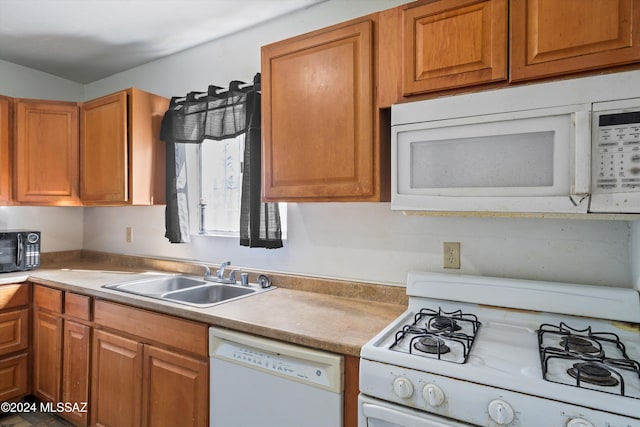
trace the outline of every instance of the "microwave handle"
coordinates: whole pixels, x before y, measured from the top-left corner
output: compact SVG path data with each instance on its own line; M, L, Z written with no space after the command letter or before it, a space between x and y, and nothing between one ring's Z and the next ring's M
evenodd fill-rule
M591 177L591 115L589 111L578 111L574 113L573 121L574 127L574 135L573 148L574 152L573 179L571 193L574 195L587 195L590 193Z
M22 234L17 234L17 248L16 265L21 267L24 256L23 245L23 238Z

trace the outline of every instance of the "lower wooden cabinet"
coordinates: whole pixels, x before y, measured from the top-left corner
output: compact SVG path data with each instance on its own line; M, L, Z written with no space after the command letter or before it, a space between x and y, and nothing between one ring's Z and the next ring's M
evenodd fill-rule
M184 425L199 427L208 426L209 374L207 350L207 325L104 301L96 301L95 317L96 325L93 338L91 417L93 426L133 427L144 426L156 427ZM185 345L178 344L185 339Z
M208 362L151 346L145 345L143 351L144 358L143 375L143 403L142 426L174 426L183 425L203 427L207 425L208 403Z
M16 399L29 394L29 337L30 315L29 305L30 299L29 287L25 284L8 284L0 286L0 402Z
M61 394L62 343L62 318L58 316L36 310L34 317L33 374L33 394L40 399L47 402L60 402Z
M62 401L72 404L77 404L79 411L67 412L63 413L65 417L77 424L84 425L88 425L88 412L90 365L91 327L77 322L67 320L64 324L63 333L63 359L62 382Z
M142 353L143 343L98 330L94 332L93 345L93 366L92 385L91 418L94 426L136 427L141 425L142 384Z

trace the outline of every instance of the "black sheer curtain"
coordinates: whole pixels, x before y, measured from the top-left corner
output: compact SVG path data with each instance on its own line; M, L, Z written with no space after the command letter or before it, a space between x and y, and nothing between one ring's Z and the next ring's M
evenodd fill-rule
M254 77L253 85L245 86L239 81L231 81L228 91L222 91L220 87L210 85L207 92L192 92L182 98L174 97L163 119L161 133L161 139L166 142L167 154L167 205L165 214L166 232L165 236L173 243L189 242L189 238L185 143L202 143L205 139L218 140L235 137L245 133L244 167L243 172L240 227L240 245L252 247L277 248L282 247L280 218L277 203L261 203L261 133L260 124L261 110L260 73Z

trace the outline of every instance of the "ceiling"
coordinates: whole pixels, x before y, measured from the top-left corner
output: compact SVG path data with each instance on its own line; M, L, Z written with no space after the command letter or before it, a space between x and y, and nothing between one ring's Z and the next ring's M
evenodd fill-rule
M113 74L239 31L274 18L325 0L0 0L0 59L81 83L88 83Z

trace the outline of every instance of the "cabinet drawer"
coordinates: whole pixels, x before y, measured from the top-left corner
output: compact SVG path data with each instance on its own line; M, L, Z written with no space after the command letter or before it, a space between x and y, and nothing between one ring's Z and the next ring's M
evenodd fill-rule
M5 401L25 395L29 393L28 380L28 358L27 354L22 354L11 358L0 360L0 401Z
M28 348L29 313L29 309L23 309L0 314L0 355L4 355Z
M94 307L94 317L96 326L103 326L131 334L151 342L156 342L206 357L208 353L208 325L144 310L133 308L118 304L96 299Z
M40 286L34 286L34 303L36 307L46 310L58 313L62 313L62 291L46 287Z
M65 313L70 316L80 319L90 321L91 319L91 297L67 292L65 295Z
M29 284L8 284L0 286L0 310L2 309L16 307L29 304Z

